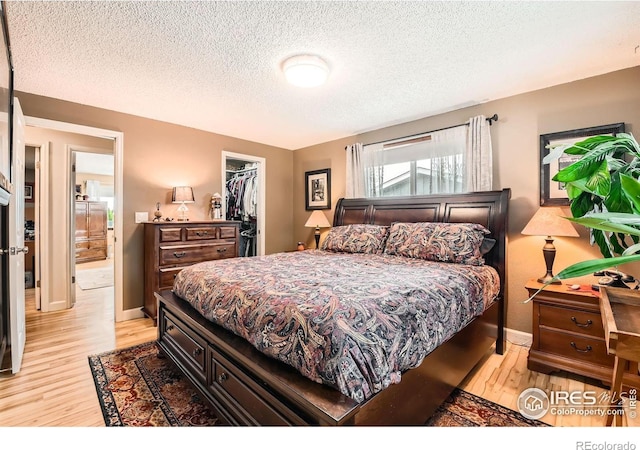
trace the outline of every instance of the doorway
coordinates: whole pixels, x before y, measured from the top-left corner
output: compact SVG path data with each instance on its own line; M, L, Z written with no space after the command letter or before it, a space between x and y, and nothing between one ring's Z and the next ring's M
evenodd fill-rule
M74 270L76 298L93 293L88 291L100 290L100 295L105 296L113 295L111 289L114 284L114 212L115 200L114 177L114 154L95 149L71 146L72 157L71 158L72 200L74 216L71 222L74 226L71 257L75 258ZM113 304L113 298L109 303Z
M265 185L266 159L255 156L223 151L222 156L222 174L223 186L222 205L223 217L227 220L241 221L240 234L239 256L259 256L265 254L265 219L266 203Z
M76 183L71 171L71 162L77 146L65 146L63 150L49 147L50 139L41 137L42 145L40 168L40 186L47 186L49 190L56 186L63 185L64 193L56 199L51 198L50 191L45 195L41 195L40 210L41 217L48 217L41 222L40 233L41 310L45 312L71 308L76 288L75 277L75 195ZM114 131L26 116L26 125L42 135L51 132L73 133L84 136L109 140L113 159L113 235L111 251L113 266L113 290L114 318L116 322L141 317L139 309L123 311L122 249L122 187L123 133ZM63 172L64 182L51 184L50 179L56 165L64 167ZM53 225L60 227L60 223L52 224L53 219L62 222L61 228L64 236L57 232ZM58 253L54 248L56 241L65 242ZM63 208L68 214L51 214L54 210Z

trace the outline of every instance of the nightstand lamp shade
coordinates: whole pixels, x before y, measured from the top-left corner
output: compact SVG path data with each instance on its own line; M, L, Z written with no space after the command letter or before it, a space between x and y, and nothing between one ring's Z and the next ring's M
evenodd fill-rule
M556 251L552 236L561 237L580 237L571 221L566 219L567 215L560 207L540 207L522 231L522 234L528 235L545 236L546 243L543 247L543 254L546 265L546 274L537 280L541 283L547 283L554 277L552 269ZM555 280L550 284L561 284L560 280Z
M319 210L315 210L311 215L305 224L305 227L315 227L315 231L314 236L315 238L316 248L319 248L320 228L327 228L331 227L331 225L326 217L324 213Z
M188 221L187 214L188 209L184 203L194 203L194 196L192 188L188 186L179 186L173 188L172 195L172 203L180 203L180 207L178 209L179 214L178 221Z

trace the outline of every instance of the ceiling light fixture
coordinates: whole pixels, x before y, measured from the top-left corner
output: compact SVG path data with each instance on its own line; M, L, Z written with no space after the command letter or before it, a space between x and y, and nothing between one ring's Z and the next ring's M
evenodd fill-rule
M288 82L296 86L303 87L315 87L321 85L327 80L329 73L329 68L325 61L319 57L311 55L298 55L289 58L283 62L282 69Z

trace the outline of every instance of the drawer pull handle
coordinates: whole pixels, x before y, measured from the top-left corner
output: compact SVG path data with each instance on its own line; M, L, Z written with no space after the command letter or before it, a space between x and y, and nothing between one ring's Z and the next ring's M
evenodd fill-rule
M228 377L226 373L224 372L222 372L218 377L218 382L219 384L223 384L227 379Z
M587 353L591 351L592 349L593 348L589 345L587 345L585 349L581 349L577 347L576 343L572 341L570 344L577 352L583 353Z
M591 319L588 319L586 323L579 323L574 315L571 318L572 323L573 321L575 325L579 327L586 328L592 325L593 323Z
M170 331L169 332L175 329L175 326L173 325L169 325L168 327L167 325L166 331Z
M192 353L192 354L194 358L198 356L202 353L202 349L198 348L195 348Z
M222 253L226 252L227 250L227 248L225 247L221 248L219 248L218 247L217 252Z
M173 253L174 257L178 258L182 258L183 257L187 254L186 253L185 251L181 252L175 252Z
M198 236L204 236L208 235L208 231L197 231L196 234Z

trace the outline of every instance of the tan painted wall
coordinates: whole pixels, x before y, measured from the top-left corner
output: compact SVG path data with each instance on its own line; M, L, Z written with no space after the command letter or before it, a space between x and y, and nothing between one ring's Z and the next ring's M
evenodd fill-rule
M142 307L143 285L143 238L142 225L134 223L134 211L147 211L151 217L159 200L163 214L175 217L177 206L170 203L171 187L185 183L193 187L197 202L189 206L189 217L194 220L207 218L210 196L217 191L222 193L221 166L221 150L266 158L266 253L296 248L292 235L292 175L293 151L153 120L21 92L16 92L25 115L123 132L124 136L123 176L124 192L123 210L124 220L123 234L124 310Z
M436 116L349 137L296 151L293 160L294 186L294 233L297 239L313 245L313 230L303 226L310 213L304 209L304 171L332 168L332 208L345 191L345 145L356 142L369 143L423 132L465 122L472 116L483 114L488 117L497 112L500 120L491 127L494 156L494 189L512 188L509 218L508 274L508 303L507 326L513 329L531 332L531 303L523 304L527 296L523 286L528 279L542 276L546 270L541 250L544 243L542 238L519 234L539 206L539 134L620 122L625 122L627 131L632 132L640 126L640 66L634 68L470 107ZM554 267L556 272L564 266L582 260L600 256L599 252L588 244L587 229L581 228L581 238L556 238L557 255ZM621 268L640 276L636 267ZM325 212L331 222L333 218L333 209Z

